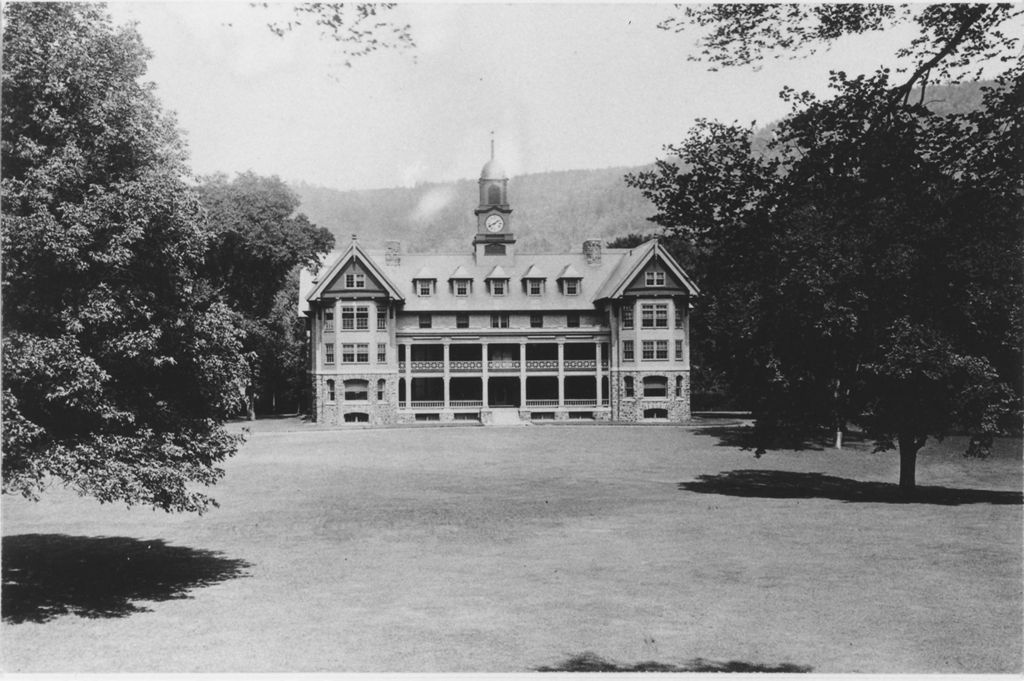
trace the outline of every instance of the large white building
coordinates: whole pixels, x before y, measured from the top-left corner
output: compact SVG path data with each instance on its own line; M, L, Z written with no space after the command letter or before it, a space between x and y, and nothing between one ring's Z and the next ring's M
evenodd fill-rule
M599 240L585 241L580 252L517 253L506 175L492 157L481 172L476 234L465 253L402 254L399 242L389 242L383 252L368 252L354 239L346 249L332 253L317 274L302 273L299 306L309 323L310 352L309 365L314 420L329 423L369 421L378 424L419 421L479 420L483 421L592 419L635 422L687 420L690 416L689 313L698 289L656 239L631 249L605 249Z

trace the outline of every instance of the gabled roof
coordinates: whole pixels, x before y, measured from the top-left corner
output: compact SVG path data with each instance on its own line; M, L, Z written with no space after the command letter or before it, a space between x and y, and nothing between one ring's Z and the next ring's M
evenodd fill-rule
M496 265L484 279L510 279L509 274L508 276L500 265Z
M473 278L466 268L460 264L451 275L448 280L468 280Z
M429 268L425 264L413 277L414 280L436 280L437 278Z
M570 264L565 266L559 275L556 279L581 279L582 275Z
M657 239L652 239L630 250L622 259L616 268L600 288L594 299L599 300L619 297L645 266L654 258L658 258L674 276L678 278L691 296L699 295L699 290L693 282L660 244Z
M546 276L536 264L531 264L527 271L523 274L522 279L546 279Z
M325 269L312 281L313 287L311 291L305 295L305 300L309 301L318 298L330 284L347 265L354 260L358 261L381 285L391 297L397 300L405 300L398 288L378 266L375 262L354 239L348 248L329 266Z

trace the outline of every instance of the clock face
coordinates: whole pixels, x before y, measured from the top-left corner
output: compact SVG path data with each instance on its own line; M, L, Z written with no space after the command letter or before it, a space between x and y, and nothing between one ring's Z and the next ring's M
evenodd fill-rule
M497 215L493 215L488 217L485 223L485 226L488 231L494 233L501 231L504 225L504 221L502 217Z

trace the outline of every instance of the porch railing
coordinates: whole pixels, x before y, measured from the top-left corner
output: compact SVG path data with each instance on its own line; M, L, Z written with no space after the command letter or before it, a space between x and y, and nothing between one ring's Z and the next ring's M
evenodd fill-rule
M478 408L483 406L482 400L451 400L449 404L453 408L471 408L476 407Z

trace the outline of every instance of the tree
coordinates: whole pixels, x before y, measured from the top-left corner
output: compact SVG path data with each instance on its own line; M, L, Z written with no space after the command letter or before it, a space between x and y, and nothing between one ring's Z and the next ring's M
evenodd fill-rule
M54 480L103 502L121 501L174 511L202 512L217 502L195 487L214 484L224 473L218 465L235 452L240 441L222 426L247 379L237 317L201 277L209 238L197 198L185 182L185 152L171 117L159 107L151 84L141 83L149 55L133 28L115 28L103 7L85 4L13 3L4 7L2 98L2 154L3 446L3 490L34 498Z
M888 71L855 78L833 73L834 100L824 101L786 90L795 113L780 124L766 152L753 148L753 129L700 120L683 143L665 150L682 162L659 161L655 170L629 178L659 209L654 221L701 244L706 255L703 305L711 310L717 362L754 408L760 447L781 432L799 433L826 424L859 423L882 449L899 447L901 462L900 486L908 495L914 488L916 455L928 438L963 429L972 435L968 455L984 455L994 434L1020 429L1022 284L1019 264L1024 253L1021 231L1021 131L1022 71L1019 64L999 76L977 112L940 116L908 98L905 89L927 77L920 65L947 73L966 64L932 59L987 50L997 56L1017 43L994 28L1010 12L1004 7L957 6L927 13L922 36L939 36L908 79L892 85ZM728 24L728 8L715 6L700 17L719 15L718 46L706 53L725 62L726 46L747 62L785 33L788 18L812 16L819 7L738 6L745 21ZM870 18L874 8L821 7ZM951 19L943 28L935 17Z
M293 405L298 398L305 366L303 358L304 328L298 330L295 306L299 267L315 268L322 256L333 248L334 237L328 230L315 226L302 214L296 212L300 202L297 195L277 177L262 177L250 172L240 174L231 182L224 174L206 178L197 188L214 234L206 259L206 275L233 308L241 314L245 350L252 359L252 384L247 388L251 418L253 401L260 396L275 407L279 396ZM293 295L286 300L281 295L289 292Z

